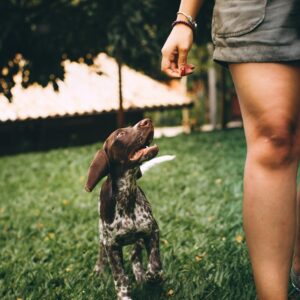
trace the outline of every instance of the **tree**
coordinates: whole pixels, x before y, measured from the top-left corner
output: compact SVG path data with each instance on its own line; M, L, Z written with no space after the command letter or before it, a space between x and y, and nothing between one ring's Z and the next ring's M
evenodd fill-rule
M50 81L57 90L56 79L64 77L63 60L84 61L91 65L94 57L103 50L116 57L120 66L125 63L152 75L161 77L159 68L160 50L170 30L170 23L174 20L180 1L140 0L58 0L54 1L42 0L7 0L0 2L0 25L2 29L0 33L0 93L4 93L11 100L11 89L15 84L14 77L18 72L22 72L22 84L25 88L36 81L45 87ZM199 26L200 30L199 35L209 37L209 23L207 17L213 1L206 1L207 3L201 13L202 17ZM208 38L201 38L202 42Z

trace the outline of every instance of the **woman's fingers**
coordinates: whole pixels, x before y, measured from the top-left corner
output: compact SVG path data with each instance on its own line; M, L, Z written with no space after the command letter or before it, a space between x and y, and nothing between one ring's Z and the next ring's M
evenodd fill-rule
M170 58L162 56L161 70L164 72L169 76L175 78L179 78L193 73L195 66L191 64L186 64L181 66L181 68L178 67L178 63L176 61L172 60L170 60Z
M180 77L180 73L178 67L177 68L176 58L177 54L176 51L171 52L171 53L168 52L163 50L162 52L163 56L162 55L161 70L164 72L169 76L174 78L178 78Z
M192 64L186 64L187 67L193 70L195 69L195 66Z
M185 65L180 68L180 76L184 76L192 74L195 68L194 65L188 64Z
M181 76L184 76L192 74L195 68L195 66L191 64L187 64L182 68L181 69Z
M187 64L183 66L180 68L178 68L178 64L175 62L170 61L166 58L162 58L162 71L166 73L169 76L175 78L180 78L180 77L192 74L195 68L195 66L191 64Z
M178 62L178 66L180 69L180 70L184 68L185 68L185 67L187 63L187 59L188 49L186 48L181 48L179 49Z
M165 46L162 50L162 55L161 70L167 75L174 78L180 78L180 77L188 75L192 73L195 67L191 64L188 64L187 61L188 48L181 48L178 52L177 47L171 51L167 48Z

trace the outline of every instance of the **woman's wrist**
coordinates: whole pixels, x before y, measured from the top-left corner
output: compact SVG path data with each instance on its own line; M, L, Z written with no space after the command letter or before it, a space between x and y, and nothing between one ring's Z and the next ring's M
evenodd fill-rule
M172 24L172 26L173 28L178 25L188 27L192 30L193 34L197 33L196 32L197 24L193 17L182 11L178 11L176 15L177 16L175 21Z
M173 28L179 26L183 26L187 28L190 28L190 32L191 30L193 34L195 34L196 30L196 28L191 23L184 20L175 20L172 24L172 26Z
M178 14L177 15L176 21L187 21L187 19L184 15Z
M195 29L197 28L197 24L194 18L190 15L189 15L183 11L178 11L177 14L177 16L183 16L189 24L190 23Z

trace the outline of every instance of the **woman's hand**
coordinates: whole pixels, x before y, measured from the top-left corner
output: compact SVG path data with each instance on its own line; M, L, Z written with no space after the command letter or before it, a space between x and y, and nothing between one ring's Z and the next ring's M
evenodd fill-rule
M188 52L192 46L193 38L193 31L187 26L183 24L177 24L172 30L162 49L162 55L161 70L169 76L175 78L179 78L183 76L188 75L192 73L195 66L191 64L187 64L187 58Z

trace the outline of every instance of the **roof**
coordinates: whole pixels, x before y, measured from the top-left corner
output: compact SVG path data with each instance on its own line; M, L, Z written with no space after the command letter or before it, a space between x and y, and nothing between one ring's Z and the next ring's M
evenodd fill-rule
M12 91L13 99L11 104L3 95L0 95L0 122L42 118L91 114L116 111L118 107L119 96L118 91L118 67L116 61L102 52L96 57L94 66L89 66L83 63L65 61L64 64L66 73L64 81L58 80L59 92L55 92L51 84L44 88L37 83L25 89L20 84L20 77L16 77L16 84ZM191 99L174 89L124 65L122 69L123 91L123 104L125 110L144 109L185 106L191 104Z

